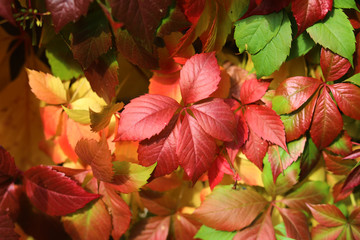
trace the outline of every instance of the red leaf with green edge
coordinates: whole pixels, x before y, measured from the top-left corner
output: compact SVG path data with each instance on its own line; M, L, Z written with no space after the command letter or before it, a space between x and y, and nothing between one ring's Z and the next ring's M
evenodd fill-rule
M325 150L324 152L323 150L322 155L325 161L326 169L334 174L339 175L348 175L352 169L356 164L356 161L352 160L344 159L340 156L335 155L328 153Z
M293 13L298 27L298 31L297 35L299 35L307 28L311 26L318 21L323 19L326 15L332 9L333 1L331 0L294 0L291 5L291 9Z
M177 154L179 161L180 166L182 166L189 178L195 183L199 177L209 169L212 163L215 158L216 144L214 139L205 132L194 118L187 113L186 114L182 122L177 143Z
M353 225L360 225L360 207L355 207L357 208L354 208L349 217L349 223Z
M91 166L94 175L98 180L107 182L111 182L112 178L113 178L114 172L112 168L112 159L111 152L107 143L106 139L102 139L98 141L91 139L82 139L77 142L75 149L76 153L83 162Z
M172 216L173 224L174 229L175 239L179 240L183 240L194 239L195 234L197 233L201 225L200 223L193 219L191 215L186 215L184 214L178 213Z
M219 155L215 160L209 169L208 172L209 183L211 190L213 190L215 186L219 184L223 178L224 173L231 175L233 175L234 172L231 169L229 164L225 158L223 156Z
M112 11L113 16L115 16L119 21L124 23L125 28L134 36L140 39L145 39L148 43L152 43L155 37L155 33L162 20L168 13L168 9L171 4L171 0L158 0L142 1L122 0L124 1L111 0L110 4Z
M337 80L343 76L348 71L351 66L350 62L345 58L341 57L341 56L334 53L330 50L323 48L322 47L320 59L320 63L323 74L324 79L328 82Z
M261 195L254 191L249 189L238 190L234 190L229 186L225 187L221 187L215 188L213 192L206 198L199 208L197 208L193 214L195 218L200 220L205 225L215 229L227 231L232 231L241 229L249 225L258 215L268 203ZM237 217L242 216L241 222Z
M309 77L298 76L289 78L282 82L276 90L275 95L272 102L273 109L279 114L291 113L301 107L315 92L319 87L322 82L317 79Z
M293 209L301 210L309 212L309 210L306 205L306 203L317 204L323 203L325 199L326 199L329 192L329 187L326 183L318 181L314 182L307 182L298 188L293 192L285 196L285 198L281 200L284 203L288 206Z
M352 189L360 185L360 164L353 169L351 171L347 177L344 183L342 190L342 192L348 190Z
M337 237L341 234L344 229L344 228L342 225L337 227L330 227L332 228L325 227L321 225L316 225L312 230L312 234L311 232L312 238L314 240L321 240L325 239L330 240L335 240L339 238Z
M111 217L108 212L107 208L102 200L99 200L94 203L88 206L84 209L67 216L62 216L62 221L66 232L70 235L72 239L87 240L105 240L109 239L112 227L111 221Z
M113 164L113 168L115 173L112 183L104 183L106 187L109 187L123 193L128 193L138 191L142 186L146 184L148 180L156 165L156 164L148 167L144 167L140 165L128 162L124 162L115 161Z
M255 78L251 79L249 79L244 82L241 87L240 94L240 99L242 104L248 104L253 103L259 100L263 97L267 90L270 84L270 82L261 81Z
M13 3L13 0L1 0L0 3L0 16L2 17L11 23L11 24L16 25L13 15L12 10L11 4Z
M321 93L319 95L316 105L313 117L313 121L310 129L310 133L311 137L318 148L322 149L326 147L332 143L342 130L343 125L343 121L340 113L336 105L332 99L326 88L323 88Z
M121 114L121 117L119 122L119 126L117 130L117 134L114 141L127 140L143 140L160 133L168 124L176 111L181 106L174 99L160 95L153 95L147 94L134 99L130 103L126 105L124 110Z
M86 15L88 10L89 5L92 0L69 1L65 0L46 0L46 7L50 12L52 17L53 23L55 27L55 31L58 32L67 24L74 21L78 20L81 16L82 15Z
M351 138L346 131L344 131L339 138L336 139L330 146L325 149L335 154L343 156L346 156L351 153L352 149L352 145Z
M20 239L20 237L15 231L15 226L13 222L6 212L0 211L0 233L1 239L8 240L16 240Z
M224 141L230 141L234 140L235 122L235 118L233 113L228 105L221 99L217 98L202 103L193 105L189 108L195 117L198 123L206 133L217 139Z
M11 153L7 152L0 144L0 199L6 191L9 185L15 180L19 173L19 171L16 167L14 159L10 154Z
M216 90L221 79L220 76L220 69L217 62L214 51L211 53L204 53L195 55L188 60L185 64L180 72L180 86L181 94L183 98L184 104L193 103L203 99L207 98Z
M321 204L315 205L311 204L307 204L307 205L316 221L320 224L326 227L335 227L344 225L347 221L346 217L344 215L336 206L327 204Z
M245 143L244 147L243 148L243 152L249 160L255 164L261 171L263 167L263 158L264 158L269 146L268 142L264 140L257 136L257 134L256 134L251 131L249 131L249 135L248 139Z
M329 87L341 111L346 115L350 117L355 119L360 120L360 111L358 107L357 106L360 100L360 88L350 83L337 83L339 84L330 85Z
M286 138L288 142L292 141L299 138L301 136L305 134L305 133L310 127L318 95L316 93L311 99L309 103L302 107L300 111L289 115L281 115L281 119L283 123L285 128Z
M54 170L50 167L46 166L37 166L31 168L24 173L25 181L25 187L26 193L32 203L39 209L49 215L66 215L84 207L89 202L100 197L100 195L87 192L74 181L64 175L66 174Z
M138 149L138 159L140 164L144 166L150 166L157 162L154 172L151 174L156 178L168 174L174 171L178 168L179 164L178 158L176 154L176 140L179 133L178 133L180 126L180 121L178 121L178 115L175 115L173 118L165 128L159 135L154 136L148 140L144 140L140 142Z
M133 240L166 240L167 238L170 226L170 216L161 217L157 216L149 218L148 218L139 223L132 228L130 235L130 239Z
M288 143L288 149L289 153L282 149L279 149L278 146L270 146L268 150L269 158L269 162L271 163L271 167L273 175L274 181L274 183L281 172L282 172L288 167L295 161L296 161L303 152L305 145L306 139L307 138L303 137L299 139Z
M107 188L103 188L101 194L103 194L103 200L111 216L113 229L111 234L114 239L120 239L121 236L126 232L130 225L131 217L132 215L128 205L126 203L119 194L117 194L114 190ZM103 187L103 185L100 186Z
M307 221L305 214L300 211L294 209L278 208L280 207L276 208L278 209L283 219L285 225L287 236L291 238L304 240L307 239L311 239Z
M244 115L251 132L252 131L257 135L263 139L269 141L274 144L278 145L287 151L288 150L286 145L285 134L284 126L281 120L279 115L278 115L271 109L264 106L258 105L248 105Z
M116 95L116 87L119 85L118 72L119 67L116 58L116 52L112 50L102 55L85 70L84 73L91 86L92 90L97 93L97 95L101 97L109 104Z
M234 236L233 240L241 240L245 239L250 240L265 239L272 240L276 240L274 227L273 226L271 218L271 213L270 215L269 211L265 214L258 220L256 222L254 225L239 232Z
M301 158L301 173L300 175L301 179L302 179L308 175L312 170L317 163L321 156L321 152L319 151L314 143L311 138L308 138L306 143L305 146L303 153L300 158Z
M334 199L334 203L336 203L345 199L352 194L352 189L344 190L342 190L344 182L344 180L342 180L338 182L332 187L332 195Z

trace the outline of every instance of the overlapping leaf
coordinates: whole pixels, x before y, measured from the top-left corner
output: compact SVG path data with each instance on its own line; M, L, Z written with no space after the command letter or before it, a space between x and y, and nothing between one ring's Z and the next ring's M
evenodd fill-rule
M306 218L306 216L300 211L293 209L281 208L277 208L279 211L283 219L286 229L287 236L291 238L298 239L311 239Z
M339 84L330 85L330 89L334 97L336 102L343 113L348 116L355 119L360 120L360 111L358 107L357 108L360 98L360 88L352 84L348 83L337 83Z
M322 70L324 78L327 82L333 81L338 79L342 77L348 71L351 66L350 62L345 58L333 53L329 50L322 48L321 52L320 63Z

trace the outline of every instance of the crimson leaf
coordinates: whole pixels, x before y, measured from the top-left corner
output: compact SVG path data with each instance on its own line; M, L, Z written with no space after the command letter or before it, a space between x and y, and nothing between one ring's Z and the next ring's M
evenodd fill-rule
M258 168L262 170L263 166L263 159L268 149L268 142L262 139L256 134L251 131L250 130L248 139L243 148L243 152L249 160L255 164Z
M338 84L330 85L329 87L341 111L346 115L358 120L360 120L360 111L359 107L357 107L360 100L360 88L350 83L340 83Z
M5 150L1 145L0 148L0 199L4 193L5 193L8 186L8 185L12 183L18 174L18 171L16 167L14 159L10 154L10 153Z
M266 91L270 84L270 82L266 82L257 80L256 78L252 78L247 80L242 84L240 92L240 99L242 104L249 104L255 102L259 100L263 97L266 92Z
M360 165L352 169L352 170L347 177L342 188L342 192L346 192L345 191L353 188L359 185L360 185Z
M310 240L310 234L305 214L300 211L294 209L278 208L279 211L284 221L284 222L286 229L287 236L291 238L298 239L304 239L304 240L308 239Z
M335 54L330 50L322 48L321 52L320 63L324 78L327 82L334 81L342 77L348 70L351 66L350 62L345 58L344 58L339 55Z
M17 240L19 239L19 235L15 232L15 226L11 219L5 212L1 211L0 212L0 233L1 239L8 240Z

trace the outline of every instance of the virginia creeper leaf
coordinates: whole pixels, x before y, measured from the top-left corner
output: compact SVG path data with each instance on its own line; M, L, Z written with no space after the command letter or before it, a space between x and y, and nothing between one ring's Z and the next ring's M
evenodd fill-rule
M349 217L349 221L351 224L358 225L360 224L360 209L359 207L355 207L351 213Z
M342 192L343 192L350 189L357 187L359 184L360 186L360 166L355 166L357 167L353 168L347 177L342 188Z
M247 80L242 84L240 92L240 99L242 104L248 104L253 103L261 99L265 94L270 84L270 82L266 82L258 80L254 78L252 79Z
M324 20L315 24L307 29L307 31L315 42L348 59L351 64L353 64L352 56L355 51L355 38L352 27L345 14L341 9L335 9L329 13L329 14ZM332 41L328 41L329 38Z
M173 214L175 208L176 209L177 208L176 204L176 199L168 193L161 193L153 191L147 190L141 190L140 195L141 199L144 205L150 212L155 214L159 216L165 216Z
M287 148L285 138L285 132L283 124L279 116L271 109L261 105L250 105L246 107L245 116L246 121L250 129L250 131L254 131L255 134L259 136L263 139L271 142L278 145L287 151Z
M291 5L291 9L294 15L298 28L298 35L304 31L307 28L311 26L318 21L323 19L329 11L331 11L333 3L331 0L294 0Z
M60 79L49 74L32 70L27 70L28 75L29 79L29 84L33 93L37 96L36 97L50 104L62 104L67 102L67 94L65 89Z
M206 133L217 139L224 141L231 141L234 139L235 123L235 118L233 113L228 105L221 99L216 98L209 101L194 105L189 108L194 115L198 123Z
M9 184L11 184L15 179L18 174L18 171L15 164L14 159L10 154L10 153L5 150L1 145L0 148L0 199L5 192Z
M194 237L198 230L201 225L200 223L195 220L194 220L192 216L187 214L182 214L178 213L172 216L174 217L172 218L174 230L175 239L184 240L190 239L194 239Z
M332 153L328 153L325 151L323 151L322 154L325 161L326 169L331 172L337 175L348 175L353 167L354 167L356 163L354 160L348 159L343 159L343 157L331 154Z
M215 158L216 144L213 138L207 134L193 117L186 113L186 114L182 122L177 143L177 148L176 150L179 161L180 166L182 166L187 174L194 184L200 176L209 169L212 163Z
M2 239L7 240L17 240L21 237L15 232L15 226L13 222L10 217L5 213L7 212L0 211L0 235Z
M237 190L233 190L229 187L217 187L194 212L194 216L207 226L218 230L231 231L238 230L249 225L263 209L267 205L267 201L259 194L253 190L247 189ZM242 216L242 221L237 221L238 216Z
M309 172L311 171L318 161L321 155L320 156L320 151L319 151L311 138L308 138L302 155L301 156L301 178L308 175Z
M245 143L244 147L243 148L243 152L249 160L255 164L261 171L263 167L263 160L267 151L269 146L268 142L264 140L251 131L250 130L248 139Z
M75 121L76 122L83 124L89 124L90 122L90 117L89 112L88 110L76 109L70 109L66 107L62 106L62 107L65 112L69 117L71 119Z
M100 195L87 192L74 181L64 175L66 174L54 170L50 167L44 166L37 166L31 168L24 173L26 193L32 203L39 209L49 215L66 215L84 207L89 202L100 197Z
M326 227L335 227L343 225L347 222L346 218L342 212L336 206L327 204L321 204L315 205L311 204L307 204L308 208L310 209L313 216L317 222Z
M287 236L291 238L298 239L311 239L306 217L303 212L294 209L278 208L277 208L279 211L283 219L286 229Z
M236 234L236 232L231 232L218 230L205 226L207 225L202 225L201 227L194 237L197 238L211 240L216 240L220 239L227 240L232 240Z
M338 138L328 147L326 149L338 155L345 156L346 156L352 152L352 145L351 138L346 131L344 131L339 138Z
M182 97L185 104L192 103L199 101L208 97L216 90L219 83L221 79L220 76L220 70L214 52L210 53L204 53L195 55L188 60L185 64L180 72L180 88Z
M337 8L354 9L358 11L360 10L358 9L355 1L353 0L334 0L334 7Z
M214 188L214 187L220 183L224 175L224 173L231 175L233 175L233 172L230 167L228 162L227 161L223 156L219 155L215 160L212 165L208 171L209 184L212 191Z
M360 120L360 111L358 107L357 106L360 100L360 88L352 84L348 83L341 83L337 84L331 85L329 87L341 111L348 116L355 119Z
M336 104L335 104L327 90L327 88L323 88L321 93L319 95L316 105L314 113L313 120L310 130L311 137L318 148L321 149L327 146L332 143L342 130L343 122L341 115L337 108Z
M90 109L90 117L91 123L90 128L91 126L92 131L99 131L107 127L109 124L112 116L123 108L124 104L122 102L120 103L116 103L114 104L112 103L106 106L99 112L95 112Z
M101 139L99 142L95 140L91 139L82 139L77 142L75 149L76 153L83 162L91 166L94 175L98 180L107 182L111 182L114 174L112 167L112 159L111 152L107 143L105 139Z
M48 139L55 136L57 134L58 130L58 125L59 125L62 112L62 109L57 106L46 106L40 108L40 113L42 121L45 138Z
M290 1L291 0L285 0L281 1L273 0L263 1L255 0L257 1L251 0L248 11L243 17L244 18L254 15L266 15L274 12L278 12L282 9L289 5Z
M330 228L322 226L323 225L316 225L312 230L312 238L313 240L332 239L338 239L338 236L343 232L344 228L343 226L333 227Z
M331 50L326 49L322 48L321 52L320 63L324 78L327 82L334 81L342 77L348 71L351 66L350 62L345 58L344 58L339 55L332 53Z
M360 73L356 73L358 74L355 74L349 78L344 81L345 82L349 82L354 84L358 86L360 86Z
M299 35L296 39L293 39L290 51L290 54L287 60L288 60L302 56L309 52L313 47L314 47L315 43L311 38L307 32L303 32L303 33Z
M148 218L141 222L140 223L138 227L135 225L132 232L131 231L130 238L133 240L166 240L167 238L170 226L170 216L160 217L161 216L157 216L149 218Z
M243 16L247 10L248 9L249 1L230 1L231 6L226 5L228 10L228 14L232 22L234 22ZM225 1L224 4L227 4Z
M151 95L147 94L134 99L130 103L125 106L125 110L122 112L116 137L114 141L127 140L143 140L151 137L155 135L160 133L166 126L169 122L173 116L175 112L180 106L174 99L165 96L159 95Z

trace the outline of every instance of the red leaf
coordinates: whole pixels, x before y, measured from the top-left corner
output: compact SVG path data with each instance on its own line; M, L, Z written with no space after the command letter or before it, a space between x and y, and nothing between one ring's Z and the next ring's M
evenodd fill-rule
M353 167L355 166L356 162L357 161L346 159L344 159L340 156L333 155L324 151L322 151L322 154L325 161L325 163L327 170L337 175L348 175Z
M191 1L193 0L180 0L181 7L184 9L184 12L187 18L192 24L196 24L202 13L204 9L206 0Z
M318 21L323 19L326 15L332 9L333 1L331 0L294 0L293 2L292 0L291 8L298 26L298 31L297 35L299 35L307 28L311 26Z
M220 76L220 70L214 52L210 53L204 53L195 55L188 60L185 64L180 72L180 85L181 93L183 98L184 104L193 103L203 99L207 98L216 90L219 83L221 79Z
M130 237L131 240L166 240L168 235L170 224L170 216L162 217L155 216L157 217L152 217L147 219L142 222L137 226L134 227L131 232Z
M195 234L197 233L201 225L201 224L196 221L189 216L184 214L177 213L176 215L173 215L173 219L175 238L177 240L183 240L194 239Z
M254 133L251 130L249 133L249 137L243 148L243 152L250 161L253 162L261 171L263 168L263 159L265 156L268 149L268 145L267 141L264 140L259 137Z
M208 171L209 184L212 191L214 188L214 187L220 183L223 177L224 173L231 175L233 174L233 172L230 167L229 164L223 156L219 155L215 160L212 165Z
M1 239L6 240L17 240L21 237L15 232L15 226L13 222L10 217L5 213L7 212L0 211L0 235Z
M0 16L7 20L14 25L16 25L13 15L12 10L11 4L13 3L13 0L1 0L0 3Z
M323 88L321 92L317 101L314 113L313 120L310 130L311 137L318 148L321 149L326 147L334 141L341 131L343 126L343 121L340 113L338 110L336 105L332 99L326 88Z
M342 190L344 182L344 180L342 180L334 185L332 189L332 194L334 199L334 203L341 201L345 199L352 194L352 189L344 190Z
M114 141L126 140L143 140L151 137L155 135L160 133L166 126L172 118L175 112L180 106L174 99L165 96L159 95L151 95L147 94L134 99L130 103L125 106L125 110L122 112L117 132L117 136L115 137Z
M61 112L62 114L63 109L58 106L46 106L40 108L40 113L42 120L44 130L45 138L48 139L56 135L58 130L58 126L60 122Z
M258 105L250 105L246 107L245 116L246 121L251 131L252 131L257 135L263 139L271 142L278 145L284 149L284 150L288 151L287 149L285 137L285 132L283 124L279 116L271 109L264 106Z
M92 0L66 1L68 0L46 0L46 7L51 13L52 19L55 26L55 31L58 32L67 24L70 22L78 20L81 16L82 15L86 15L89 5Z
M241 190L233 190L229 188L222 187L218 187L207 197L200 207L195 210L194 217L200 220L205 225L219 230L228 231L232 231L241 229L249 225L258 215L268 203L261 195L254 191L249 189ZM239 216L241 216L241 221L239 221Z
M280 1L276 0L254 0L256 1L256 6L254 1L252 1L250 3L249 9L248 12L241 18L246 18L253 15L266 15L274 12L278 12L282 9L289 5L290 1L291 0L284 0Z
M339 226L344 225L347 221L346 217L343 214L336 206L327 204L321 204L317 205L307 204L307 205L311 211L313 216L317 222L326 227L335 227Z
M360 100L360 88L350 83L341 83L337 84L331 85L329 87L341 111L346 115L358 120L360 120L360 110L357 106Z
M233 113L228 105L221 99L216 98L209 101L194 105L189 108L194 115L198 123L206 133L217 139L224 141L231 141L234 139L235 123L235 118Z
M148 140L144 140L140 142L138 150L138 159L140 164L144 166L148 166L152 165L156 162L158 162L152 175L156 178L170 173L177 169L179 164L178 159L176 153L176 141L178 133L180 127L180 123L178 120L178 116L174 117L161 133L158 135L154 136Z
M172 98L179 102L181 101L181 95L179 83L180 77L180 73L178 70L177 72L166 74L160 74L154 73L154 74L150 80L149 89L149 93L152 94L157 94L171 97Z
M18 219L21 210L20 207L20 200L24 193L23 188L21 185L16 185L15 183L11 183L8 187L3 190L5 190L4 194L0 194L0 211L5 211L11 218L12 219Z
M240 92L240 99L242 104L248 104L253 103L259 100L263 97L267 90L270 84L270 82L260 81L255 78L254 78L246 80L243 84L242 84Z
M159 216L164 216L171 215L176 208L177 208L176 198L172 196L168 193L163 193L155 192L147 190L143 190L140 192L141 200L144 205L150 212L155 214Z
M345 130L344 132L342 132L341 136L336 139L330 146L325 149L328 150L337 155L346 156L352 151L352 145L351 138Z
M33 167L24 173L25 179L25 186L27 195L32 203L38 208L49 215L66 215L84 207L89 202L100 197L100 195L87 192L64 174L51 169L51 167L43 166L36 166L38 167Z
M360 207L356 207L351 213L349 217L349 222L353 225L360 225Z
M341 57L341 56L334 53L330 50L323 48L322 48L321 52L320 63L324 78L327 82L338 80L340 78L348 71L351 66L350 62L345 58Z
M280 114L289 113L294 111L301 107L315 92L318 87L320 86L321 82L320 80L308 77L302 77L293 77L289 78L282 82L276 90L275 96L273 100L273 107L279 115Z
M215 158L216 144L213 138L206 133L204 131L198 123L193 117L186 113L186 114L181 124L177 146L177 154L180 164L184 169L186 173L194 184L199 177L209 169L212 163Z
M17 168L16 167L14 159L10 154L10 153L5 150L1 145L0 148L0 199L4 193L5 193L8 186L14 181L17 176L19 172Z
M351 154L347 155L344 159L355 159L360 157L360 149L356 149L358 150L354 150Z
M91 166L94 175L98 180L107 182L111 182L114 174L112 167L112 157L106 139L101 139L99 142L92 139L82 139L77 142L75 149L76 153L83 162Z
M312 230L312 239L317 240L325 239L330 240L337 240L339 235L344 231L344 227L342 226L330 228L325 227L321 225L316 225ZM344 238L343 240L345 240Z
M347 177L342 188L342 192L349 190L358 186L359 184L360 186L360 165L352 169L352 170Z
M285 226L287 235L287 237L303 240L308 239L310 240L310 232L309 232L307 220L305 214L300 211L293 209L278 208L279 211L284 221Z

